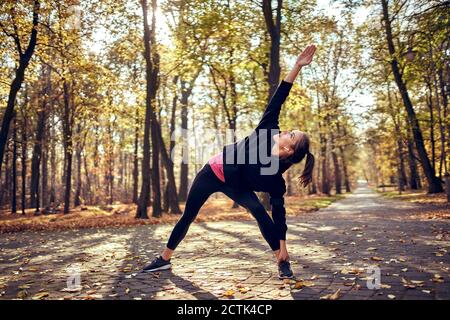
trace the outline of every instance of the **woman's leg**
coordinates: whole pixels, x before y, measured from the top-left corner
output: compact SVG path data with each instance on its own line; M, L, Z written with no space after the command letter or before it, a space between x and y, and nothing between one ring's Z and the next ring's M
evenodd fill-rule
M173 229L167 244L167 247L162 256L165 260L169 260L173 252L186 235L190 225L195 219L200 209L211 194L218 191L222 182L216 177L214 173L208 165L205 165L201 171L197 174L189 191L183 215L182 216Z
M276 259L280 248L280 242L277 236L275 225L273 221L258 198L256 194L252 191L248 190L236 190L229 188L223 188L221 191L229 197L240 205L248 209L257 221L260 230L263 236L273 251Z

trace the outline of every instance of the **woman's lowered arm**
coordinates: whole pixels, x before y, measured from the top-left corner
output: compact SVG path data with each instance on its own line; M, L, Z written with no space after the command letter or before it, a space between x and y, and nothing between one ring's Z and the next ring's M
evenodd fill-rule
M286 76L284 80L285 81L291 83L293 83L295 80L302 67L310 64L315 53L316 49L315 45L308 45L298 57L294 66L291 70Z

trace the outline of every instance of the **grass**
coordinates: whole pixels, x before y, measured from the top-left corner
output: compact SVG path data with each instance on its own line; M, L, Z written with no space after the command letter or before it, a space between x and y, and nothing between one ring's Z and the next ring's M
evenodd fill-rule
M377 189L377 191L385 197L390 199L403 201L420 205L419 209L411 210L415 212L414 216L418 218L433 219L450 219L450 205L447 201L447 198L445 192L436 194L429 194L424 190L408 190L404 191L400 194L394 187L385 188L385 192Z
M20 213L12 214L6 210L0 211L0 233L9 233L30 230L38 231L41 230L58 230L88 228L118 227L123 226L142 225L166 223L175 224L179 219L181 215L164 213L161 218L151 217L151 209L148 210L149 219L135 219L136 206L133 204L116 204L108 206L84 206L73 208L69 214L60 213L34 216L34 209L27 209L24 216ZM232 208L232 201L224 196L218 195L213 195L201 209L196 219L197 222L229 220L250 220L255 219L243 207ZM309 196L291 196L285 197L286 216L293 216L307 214L328 206L336 200L344 198L344 195L335 195L331 196L317 195ZM183 211L184 204L180 205Z
M447 203L446 195L444 192L435 194L429 194L424 190L408 190L404 191L400 194L394 187L390 187L383 191L377 189L377 192L381 193L384 196L391 199L400 200L406 201L414 203L427 204L434 204L438 205Z

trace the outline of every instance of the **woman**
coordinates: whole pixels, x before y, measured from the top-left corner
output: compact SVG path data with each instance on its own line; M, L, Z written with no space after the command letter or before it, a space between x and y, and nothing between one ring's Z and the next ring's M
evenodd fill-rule
M286 233L287 229L285 216L284 199L286 188L282 173L294 164L298 163L306 157L306 164L299 181L304 186L311 182L314 163L314 158L309 150L310 140L306 134L298 130L279 132L278 120L281 108L287 97L295 79L303 66L310 65L316 49L315 45L309 45L298 57L294 67L280 84L271 99L258 126L250 135L238 142L224 147L222 152L211 158L198 173L193 182L188 195L184 212L182 216L174 228L163 253L142 270L148 272L170 269L171 264L170 260L174 251L186 234L190 225L194 220L202 206L211 194L220 191L239 204L249 210L256 220L263 236L271 248L277 260L280 279L293 278L286 242ZM269 193L272 212L272 220L256 195L255 190Z

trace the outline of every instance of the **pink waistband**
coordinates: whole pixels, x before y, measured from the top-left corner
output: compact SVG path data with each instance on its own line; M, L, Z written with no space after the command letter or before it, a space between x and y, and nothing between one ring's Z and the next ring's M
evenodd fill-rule
M222 152L221 152L210 158L209 163L209 164L211 167L211 168L217 177L218 178L223 182L225 182L223 167L223 161L222 156L223 158Z

